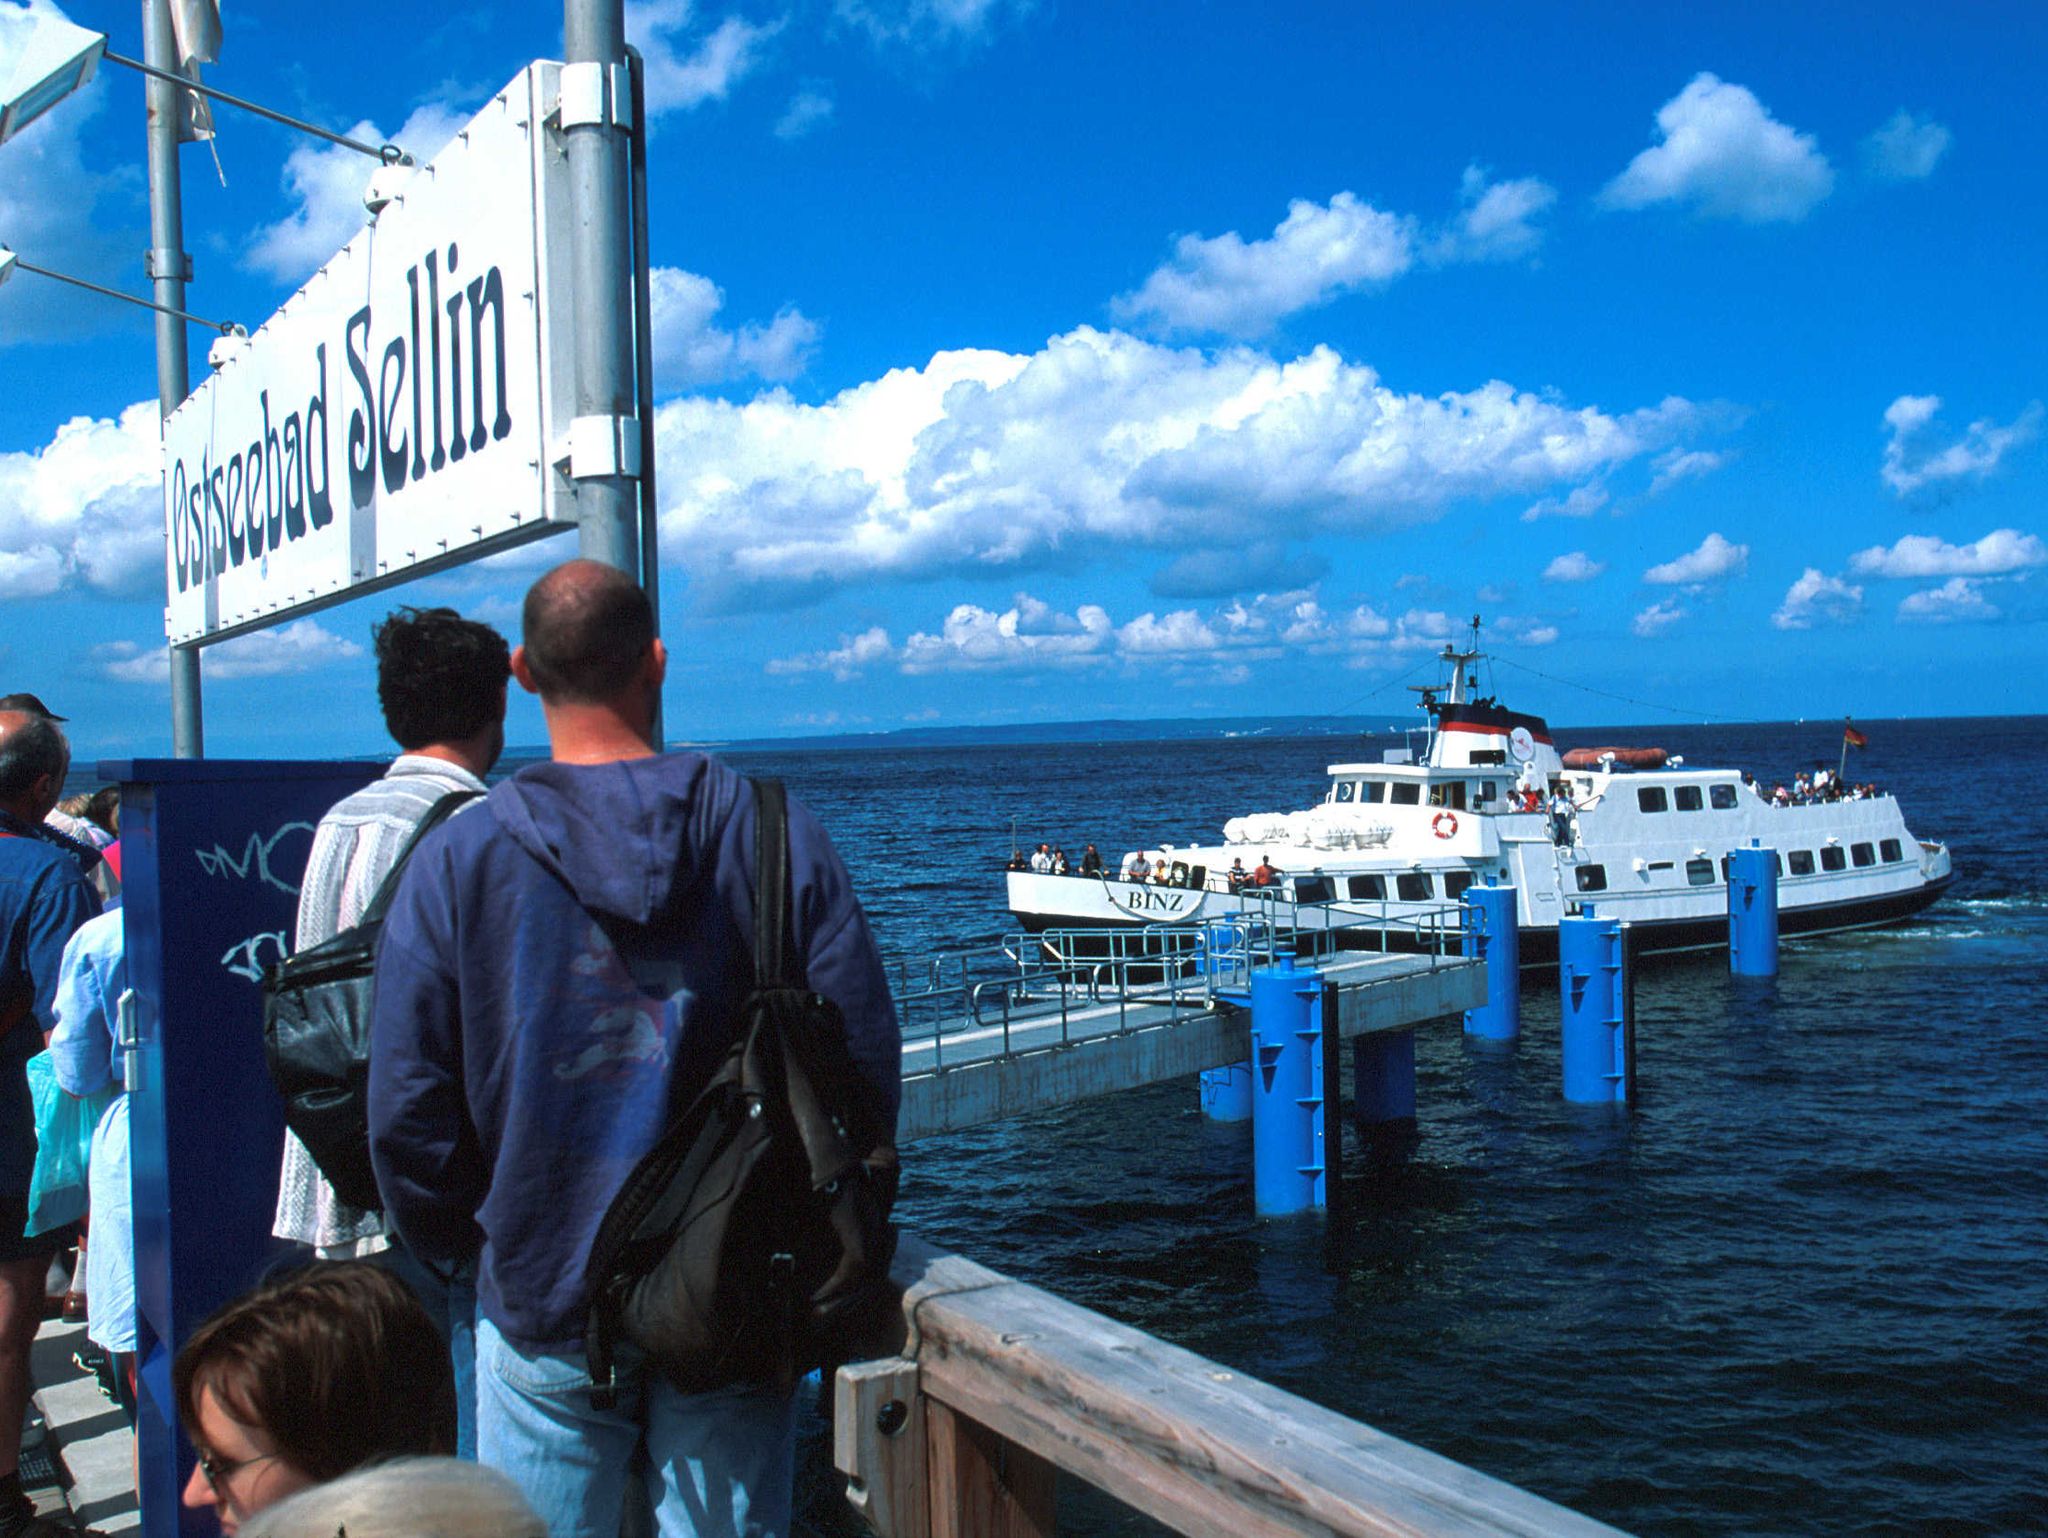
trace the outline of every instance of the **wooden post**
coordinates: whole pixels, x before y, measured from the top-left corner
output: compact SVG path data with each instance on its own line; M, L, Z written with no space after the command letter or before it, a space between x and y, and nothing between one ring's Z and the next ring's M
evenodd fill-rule
M934 1399L925 1401L930 1492L930 1538L1051 1538L1056 1530L1056 1470L1053 1464Z
M926 1460L927 1431L916 1363L899 1357L845 1365L836 1373L833 1422L835 1467L848 1478L847 1499L879 1538L930 1538Z

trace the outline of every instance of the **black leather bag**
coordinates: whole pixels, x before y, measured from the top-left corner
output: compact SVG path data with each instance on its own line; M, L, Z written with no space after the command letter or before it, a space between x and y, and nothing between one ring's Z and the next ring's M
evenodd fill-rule
M680 1390L698 1392L737 1383L792 1384L801 1373L861 1354L899 1305L888 1275L897 1237L888 1215L896 1185L897 1160L881 1107L849 1057L839 1007L806 987L788 938L789 866L784 789L778 781L757 781L755 988L744 1003L735 1040L713 1075L631 1173L600 1225L585 1274L591 1300L585 1342L598 1406L613 1402L615 1344L629 1341Z
M407 840L358 923L268 969L263 980L265 1053L270 1074L284 1101L286 1122L342 1201L362 1210L381 1210L382 1202L371 1166L368 1137L367 1082L374 954L382 925L410 856L425 835L479 792L454 790L437 800Z

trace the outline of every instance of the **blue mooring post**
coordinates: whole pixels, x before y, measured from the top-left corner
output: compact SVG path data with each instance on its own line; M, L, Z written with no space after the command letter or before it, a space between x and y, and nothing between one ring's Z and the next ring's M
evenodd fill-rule
M1335 1019L1325 1020L1325 987L1318 972L1297 969L1293 956L1285 956L1251 974L1252 1105L1255 1209L1260 1216L1286 1215L1327 1205L1325 1029L1335 1030Z
M1564 1099L1578 1104L1624 1104L1631 1088L1622 927L1617 919L1596 917L1589 905L1580 915L1561 918L1558 928L1559 963L1562 1010L1562 1058Z
M1494 1041L1514 1041L1519 1035L1520 980L1517 893L1514 887L1488 884L1469 887L1465 895L1462 954L1484 961L1487 974L1487 1000L1482 1006L1465 1012L1464 1027L1466 1035Z
M1235 1123L1250 1120L1253 1115L1253 1073L1250 1061L1243 1061L1220 1068L1203 1070L1199 1076L1201 1106L1204 1117L1218 1122Z
M1770 977L1778 973L1778 866L1776 850L1761 847L1754 839L1750 847L1731 850L1728 884L1730 970L1737 976Z

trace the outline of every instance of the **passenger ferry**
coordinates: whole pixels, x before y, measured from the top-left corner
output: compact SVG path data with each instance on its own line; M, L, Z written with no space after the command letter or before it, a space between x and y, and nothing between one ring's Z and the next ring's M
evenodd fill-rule
M1624 920L1642 951L1726 946L1729 851L1754 844L1777 852L1780 933L1789 936L1886 925L1906 919L1933 903L1953 878L1949 850L1911 835L1895 798L1883 792L1778 804L1737 769L1696 769L1656 748L1593 748L1560 754L1542 718L1512 711L1476 693L1477 619L1470 647L1444 649L1447 682L1421 691L1430 729L1423 762L1334 763L1324 799L1307 810L1232 818L1219 844L1134 851L1119 866L1143 871L1059 875L1012 868L1007 877L1009 908L1029 931L1192 925L1243 912L1299 929L1334 929L1339 945L1369 949L1425 947L1456 921L1456 904L1475 881L1515 888L1524 963L1555 962L1559 916L1590 910ZM1266 886L1247 879L1264 866Z

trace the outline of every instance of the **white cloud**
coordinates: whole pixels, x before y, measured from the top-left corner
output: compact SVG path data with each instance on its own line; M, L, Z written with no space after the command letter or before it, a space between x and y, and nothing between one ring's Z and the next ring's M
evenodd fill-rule
M208 648L203 661L208 681L270 677L301 674L363 655L362 645L335 634L311 618L293 621L275 629L250 633ZM116 641L94 647L90 657L101 675L118 682L160 684L168 682L168 653L163 646L144 648L132 642Z
M1637 613L1631 624L1632 634L1645 639L1657 636L1686 618L1689 613L1675 600L1658 600Z
M1129 654L1213 653L1222 644L1217 634L1192 610L1180 610L1158 617L1148 611L1120 628L1117 635L1119 651Z
M1538 178L1530 177L1494 183L1485 169L1473 164L1464 171L1460 192L1461 210L1431 252L1437 260L1478 262L1515 260L1532 254L1541 243L1544 233L1531 222L1549 209L1557 200L1556 189Z
M1930 176L1951 143L1951 135L1946 127L1929 119L1918 118L1902 107L1895 115L1864 141L1865 163L1873 176L1891 180L1918 180Z
M1554 583L1578 583L1592 580L1608 569L1604 563L1593 560L1582 551L1573 551L1558 555L1547 565L1542 574L1543 580Z
M1170 349L1120 333L1078 328L1029 355L966 350L937 353L923 369L901 368L811 406L775 390L744 404L696 397L673 400L659 408L664 540L715 601L786 599L868 576L916 576L1030 566L1092 546L1216 548L1289 534L1373 532L1429 519L1455 499L1531 493L1660 450L1693 426L1695 410L1681 399L1622 414L1569 406L1498 383L1432 397L1398 393L1325 347L1283 363L1259 351Z
M778 138L789 140L800 138L827 122L835 111L834 100L821 90L813 87L804 87L793 95L773 131Z
M33 451L0 452L0 596L44 596L63 588L86 587L112 593L141 593L160 583L164 572L159 411L154 401L129 406L117 420L78 417L59 426L49 443Z
M748 321L736 330L723 329L715 321L724 301L723 291L707 277L672 267L654 267L650 273L651 332L657 388L662 390L730 381L750 377L774 383L795 379L807 369L821 332L819 326L793 307L783 307L766 326Z
M1982 595L1979 581L1956 575L1939 587L1910 594L1898 604L1897 615L1901 620L1932 623L1946 623L1996 619L2001 612Z
M1718 580L1745 571L1750 551L1747 545L1731 543L1717 532L1710 532L1697 548L1679 557L1646 570L1643 577L1644 582L1663 585L1696 585Z
M1907 535L1890 547L1874 546L1852 556L1851 569L1862 575L1901 578L1925 578L1949 576L1985 577L2048 565L2048 546L2038 537L2009 528L1996 530L1969 544L1951 545L1932 535Z
M920 49L975 46L986 40L1005 13L1029 12L1034 0L838 0L833 9L841 22L865 34L874 45Z
M1117 315L1170 330L1256 336L1286 315L1327 302L1345 293L1388 284L1414 265L1417 235L1415 220L1373 208L1348 191L1336 194L1326 206L1297 198L1269 238L1247 242L1234 231L1210 238L1189 234L1177 239L1173 260L1153 272L1136 292L1119 297L1111 306Z
M1782 630L1807 630L1821 623L1841 625L1854 621L1861 613L1863 589L1840 578L1827 575L1817 568L1808 566L1788 590L1780 606L1772 615L1772 626Z
M1276 541L1264 540L1241 545L1188 551L1174 559L1151 579L1152 592L1166 598L1217 598L1264 588L1268 590L1307 587L1327 570L1327 561L1309 552L1291 551Z
M1657 457L1652 463L1654 474L1648 489L1650 495L1655 496L1686 480L1705 476L1721 468L1729 458L1727 454L1715 451L1673 449Z
M1812 135L1802 134L1773 118L1750 91L1703 71L1658 111L1656 120L1663 142L1641 152L1600 194L1600 203L1610 208L1639 209L1662 203L1686 203L1705 216L1734 218L1755 223L1800 220L1832 190L1833 172Z
M1521 522L1534 522L1546 517L1590 518L1608 504L1610 494L1600 484L1588 484L1575 487L1563 497L1546 497L1529 506L1521 515Z
M840 681L848 681L872 665L890 659L894 650L884 627L875 626L855 636L841 638L841 645L835 649L768 661L765 669L772 674L797 674L816 671L829 671Z
M689 48L684 41L694 15L691 0L639 0L624 7L628 41L641 52L644 62L644 89L649 120L726 98L734 86L760 64L764 45L779 29L781 24L757 25L735 15L726 18Z
M1040 666L1086 666L1101 661L1115 641L1109 614L1098 606L1084 604L1072 615L1058 614L1040 600L1020 594L1012 607L999 613L969 603L954 606L938 633L914 632L903 645L901 670L908 674L954 671L997 671Z
M282 219L258 228L248 240L241 258L244 265L284 283L299 285L362 229L369 216L362 199L375 164L361 153L333 144L298 142L287 157L281 179L292 206ZM441 151L474 113L451 103L432 102L415 109L391 140L423 165ZM386 135L367 118L347 130L348 136L373 144L386 143Z
M2044 413L2040 402L2029 403L2011 423L2001 426L1986 418L1971 423L1961 439L1937 450L1921 447L1918 442L1932 423L1942 403L1939 396L1898 396L1883 415L1891 432L1883 453L1882 478L1901 498L1931 487L1968 479L1984 479L1992 473L2009 451L2034 439Z

